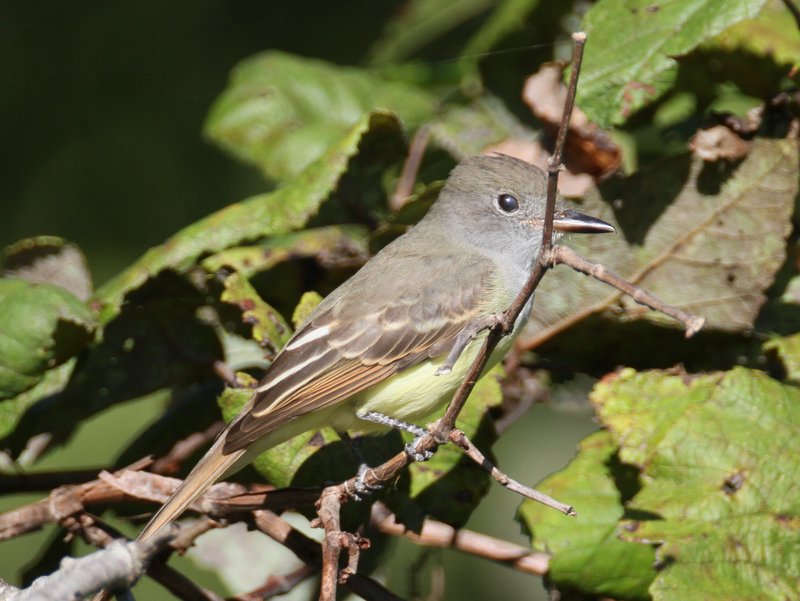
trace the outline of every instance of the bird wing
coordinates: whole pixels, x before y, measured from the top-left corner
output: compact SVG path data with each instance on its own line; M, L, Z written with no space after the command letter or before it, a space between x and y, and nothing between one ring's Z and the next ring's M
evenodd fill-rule
M299 330L273 362L248 405L226 432L223 453L228 454L242 449L286 423L305 414L328 407L382 381L401 370L448 351L461 331L473 320L486 313L492 290L497 284L495 271L487 258L443 257L424 262L426 274L447 274L442 281L432 280L430 275L397 269L401 257L394 257L391 273L381 271L380 264L372 267L370 263L321 304L305 326ZM414 274L406 278L396 278L397 272ZM447 271L459 270L457 276ZM376 305L376 298L386 299Z

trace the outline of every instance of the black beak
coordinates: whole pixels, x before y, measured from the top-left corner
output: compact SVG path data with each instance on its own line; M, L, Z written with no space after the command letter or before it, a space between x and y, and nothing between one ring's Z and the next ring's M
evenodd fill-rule
M614 227L608 223L597 218L569 209L556 214L554 218L553 225L555 230L562 233L580 233L587 234L608 233L616 231Z

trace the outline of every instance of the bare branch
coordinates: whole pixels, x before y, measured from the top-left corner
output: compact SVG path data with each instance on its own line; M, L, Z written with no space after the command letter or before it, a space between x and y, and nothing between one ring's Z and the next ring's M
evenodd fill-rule
M176 442L165 456L158 458L154 463L151 470L156 473L165 475L169 475L177 473L185 461L198 450L203 448L215 440L219 433L223 430L225 425L223 421L219 420L210 425L204 432L196 432L183 439Z
M338 579L339 556L342 546L340 539L341 534L340 525L340 507L342 499L346 497L339 491L332 487L325 490L319 500L317 512L319 516L319 520L325 531L325 537L322 544L322 569L319 601L335 601Z
M94 479L101 468L94 469L70 470L34 473L6 474L0 474L0 489L5 494L9 494L25 492L46 492L62 486L80 484Z
M65 599L81 599L105 588L127 588L141 577L150 561L175 534L169 530L162 530L158 535L146 541L134 542L113 541L106 548L79 559L65 558L56 572L38 579L27 589L12 591L10 595L7 588L0 597L1 601L59 601Z
M295 529L273 512L264 510L253 512L255 527L292 551L300 559L308 564L319 566L322 560L322 554L320 546L317 542ZM350 591L365 599L377 601L402 601L402 599L393 594L380 584L372 579L361 574L351 574L344 584Z
M532 500L536 501L570 516L577 516L576 512L572 506L560 502L544 494L515 480L499 470L485 457L461 430L453 429L449 436L451 441L464 451L466 455L492 476L495 480L508 489Z
M395 517L382 503L374 503L371 519L371 525L382 533L394 536L402 536L420 545L444 548L452 548L465 553L501 563L519 571L537 575L545 575L549 568L550 555L543 553L536 553L525 547L464 529L457 530L451 526L435 520L425 519L421 531L417 533L407 530L404 525L397 522Z
M553 248L550 255L550 260L553 265L562 264L568 265L574 269L610 285L625 293L638 303L665 314L683 323L686 337L691 337L701 329L705 322L704 318L691 314L669 305L648 292L628 282L602 265L588 261L567 247L558 245Z
M295 570L285 575L270 575L262 586L249 592L234 596L230 601L259 601L290 592L299 584L308 578L315 575L317 572L316 568L308 564L304 564Z
M417 131L412 139L407 158L404 164L401 175L398 181L395 191L389 201L389 206L392 211L396 211L400 209L413 191L413 186L416 181L420 164L428 144L430 137L430 129L427 125L423 125Z

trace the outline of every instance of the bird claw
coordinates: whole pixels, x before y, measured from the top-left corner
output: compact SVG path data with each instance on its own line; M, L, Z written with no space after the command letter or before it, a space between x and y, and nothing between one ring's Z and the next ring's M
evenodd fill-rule
M424 435L425 434L417 436L411 441L405 445L404 449L409 458L416 462L424 462L430 459L434 453L429 450L420 451L418 447Z
M410 433L414 435L414 440L405 445L405 453L413 460L419 462L425 462L433 456L433 451L419 451L417 448L421 440L428 432L425 428L396 419L377 412L368 412L357 416L361 419Z
M345 483L345 492L356 501L360 501L374 492L382 489L382 485L379 484L373 485L367 483L366 479L368 472L372 471L368 464L362 463L359 467L357 474L355 483L352 491L350 489L349 481Z

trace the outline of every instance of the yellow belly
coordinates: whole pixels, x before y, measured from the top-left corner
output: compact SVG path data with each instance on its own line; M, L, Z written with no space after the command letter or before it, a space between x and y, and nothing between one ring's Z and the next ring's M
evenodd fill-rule
M397 373L385 381L357 395L341 407L333 417L335 428L361 432L366 432L386 429L359 419L355 415L370 412L377 412L404 421L416 423L433 413L449 402L466 375L484 342L486 334L484 333L468 344L455 364L449 374L436 375L438 368L444 363L446 356L438 357ZM493 353L483 373L488 372L506 353L513 341L513 336L504 337Z

